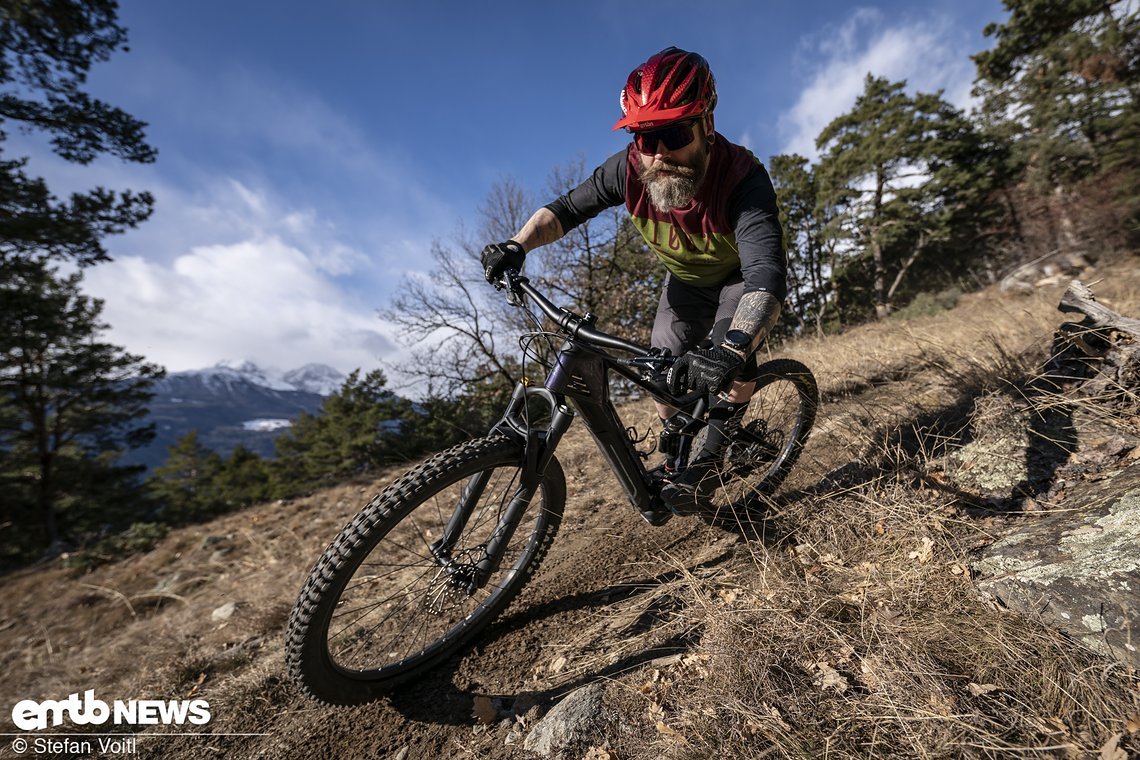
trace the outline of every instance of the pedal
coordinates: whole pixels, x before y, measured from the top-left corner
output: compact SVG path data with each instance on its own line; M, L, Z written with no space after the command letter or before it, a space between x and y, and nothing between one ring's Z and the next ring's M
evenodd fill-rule
M661 499L663 503L663 508L668 511L670 515L689 515L698 513L702 511L705 500L698 490L678 484L668 483L661 489Z
M719 457L694 461L689 467L664 483L661 489L661 499L666 507L675 514L684 515L701 512L707 507L723 472Z
M673 519L673 511L663 504L658 508L638 509L638 514L641 514L643 520L653 526L653 528L657 528Z

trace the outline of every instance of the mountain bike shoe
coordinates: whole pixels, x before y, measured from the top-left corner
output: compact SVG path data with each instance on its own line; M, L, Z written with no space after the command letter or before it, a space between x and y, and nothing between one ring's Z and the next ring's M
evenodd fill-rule
M721 458L701 458L691 463L684 471L666 480L661 489L661 498L665 505L673 514L684 515L699 512L707 508L711 497L716 488L720 485L721 465Z
M674 512L664 505L659 499L655 499L651 504L650 509L639 510L640 516L650 525L656 527L664 525L674 516Z
M663 502L659 496L654 496L647 509L639 510L640 515L650 525L656 527L664 525L673 517L674 513ZM662 484L675 474L672 469L662 464L647 471L651 482Z

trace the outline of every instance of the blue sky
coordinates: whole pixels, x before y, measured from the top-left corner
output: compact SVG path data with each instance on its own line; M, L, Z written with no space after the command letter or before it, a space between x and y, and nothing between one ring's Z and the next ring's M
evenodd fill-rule
M342 369L373 368L400 351L393 328L377 317L404 275L429 269L431 241L478 227L478 208L494 181L511 176L543 204L548 173L581 155L591 167L625 145L623 134L610 132L618 116L617 94L631 68L667 44L698 51L709 59L718 82L717 129L762 158L791 150L814 156L813 138L830 119L850 108L867 72L909 82L914 90L945 89L947 98L966 108L974 72L968 56L990 44L980 33L986 23L1005 18L999 0L934 0L930 2L693 2L461 3L428 0L415 3L196 0L192 3L123 0L119 18L130 29L130 50L95 68L89 89L149 123L148 138L160 150L157 163L142 168L105 159L81 168L53 160L36 138L14 137L12 150L32 154L32 167L60 191L96 185L151 190L158 200L154 218L139 229L107 241L115 262L86 270L86 290L105 299L112 340L175 371L246 359L283 370L317 361Z

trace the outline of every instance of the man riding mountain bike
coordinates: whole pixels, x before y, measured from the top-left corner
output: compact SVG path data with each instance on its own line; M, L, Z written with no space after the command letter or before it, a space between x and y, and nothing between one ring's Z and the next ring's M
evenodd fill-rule
M682 472L674 471L671 450L678 438L667 422L676 409L657 403L663 426L662 496L670 511L651 510L641 513L654 526L698 504L718 473L732 429L739 425L756 383L736 381L737 375L753 376L756 349L778 319L786 289L786 261L774 189L764 166L746 149L730 142L714 130L715 80L704 57L671 46L654 55L631 72L620 96L622 116L613 127L632 133L632 144L609 158L582 184L537 211L511 240L486 246L481 258L487 280L495 284L507 268L520 269L528 252L559 239L568 231L607 208L624 203L646 243L668 270L651 334L651 345L679 356L668 375L671 393L693 391L714 394L705 443ZM711 331L712 348L698 347Z

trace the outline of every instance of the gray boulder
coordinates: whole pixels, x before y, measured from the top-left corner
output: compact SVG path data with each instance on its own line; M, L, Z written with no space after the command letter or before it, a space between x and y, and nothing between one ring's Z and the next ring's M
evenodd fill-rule
M525 750L543 757L560 757L584 747L601 736L605 723L603 699L604 687L602 683L592 683L570 693L549 711L528 733L523 745Z
M1011 609L1060 628L1096 652L1140 668L1140 464L1134 464L1109 478L1070 494L1063 504L1066 510L1035 521L986 548L972 565L979 577L979 587Z

